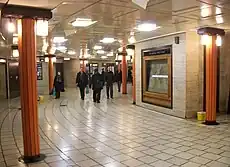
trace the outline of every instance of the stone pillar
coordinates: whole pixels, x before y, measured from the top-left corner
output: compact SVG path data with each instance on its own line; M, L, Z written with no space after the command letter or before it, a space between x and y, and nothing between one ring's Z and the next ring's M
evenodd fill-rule
M49 80L49 91L50 93L53 88L54 74L54 68L53 64L52 57L49 57L48 66ZM47 52L49 56L51 54L52 44L51 38L51 34L49 34L48 37L48 45Z
M19 56L20 80L21 102L22 124L23 136L24 152L24 156L20 159L26 162L35 162L40 160L45 157L40 154L39 132L38 125L38 118L37 95L37 88L36 65L36 43L35 24L35 20L31 18L24 18L18 21L18 29L19 36L18 34L19 42L18 42L20 57Z
M126 54L127 56L126 52L126 49L127 48L123 47L123 51L122 62L122 94L127 94L127 67Z

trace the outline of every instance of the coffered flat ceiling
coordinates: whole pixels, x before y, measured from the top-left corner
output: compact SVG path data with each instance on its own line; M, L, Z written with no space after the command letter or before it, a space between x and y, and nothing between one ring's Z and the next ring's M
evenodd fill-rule
M132 0L68 0L64 1L60 0L10 0L9 4L14 4L32 6L48 8L53 9L53 17L49 23L51 31L52 29L53 36L58 35L64 35L71 40L68 44L71 48L77 49L81 46L87 44L89 48L91 47L104 37L113 37L119 39L123 39L126 43L131 31L135 31L135 35L137 40L173 32L177 31L194 30L199 27L209 26L222 28L226 30L230 30L230 0L150 0L147 9L145 10L132 3ZM86 17L97 21L97 23L87 28L75 28L69 23L78 17ZM150 21L155 23L162 28L152 32L147 33L141 32L137 32L134 28L139 24L146 21Z

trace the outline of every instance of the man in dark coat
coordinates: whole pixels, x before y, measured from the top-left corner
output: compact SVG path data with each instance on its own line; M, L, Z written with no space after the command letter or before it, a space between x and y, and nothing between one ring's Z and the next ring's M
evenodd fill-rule
M101 75L100 73L99 75L98 69L95 69L94 71L94 75L92 77L92 81L93 97L93 101L99 103L100 103L101 90L103 89L103 79Z
M101 75L103 86L105 86L105 71L103 67L101 74Z
M119 68L118 71L116 73L116 79L118 86L118 92L122 91L121 90L122 76L122 72Z
M77 75L76 79L76 83L80 90L81 99L84 100L85 96L85 89L88 84L88 77L86 73L84 71L82 67L81 70Z
M56 99L59 99L60 97L60 93L63 89L63 81L61 75L61 74L62 73L58 72L54 79L54 84L53 84L55 89L56 95Z
M114 75L111 69L109 69L107 73L105 75L106 88L107 94L107 99L112 98L113 100L113 89Z

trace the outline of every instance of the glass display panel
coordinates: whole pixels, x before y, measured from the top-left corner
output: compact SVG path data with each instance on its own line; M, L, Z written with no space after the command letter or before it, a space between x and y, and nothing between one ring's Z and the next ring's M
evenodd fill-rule
M146 61L146 91L154 93L158 93L167 94L169 90L168 85L169 80L168 79L169 72L168 65L168 60L166 59L159 59L157 60L150 60Z

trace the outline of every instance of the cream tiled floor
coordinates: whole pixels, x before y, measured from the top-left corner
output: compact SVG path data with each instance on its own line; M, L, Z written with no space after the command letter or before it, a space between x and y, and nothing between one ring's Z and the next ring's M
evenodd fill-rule
M80 101L77 90L69 90L63 94L60 100L56 100L51 98L46 99L44 103L39 105L39 125L40 133L41 153L45 153L47 157L44 161L35 164L25 165L18 162L17 158L23 155L23 143L21 125L21 114L19 108L18 100L13 100L10 109L5 105L1 105L0 120L0 167L10 166L15 167L31 166L32 167L64 167L68 166L81 167L97 167L101 166L108 167L123 167L127 166L134 167L174 167L178 166L185 167L226 167L230 166L230 124L225 122L215 127L202 125L196 122L177 118L157 113L132 105L128 97L115 94L115 99L111 100L107 100L103 92L101 104L94 104L89 96L85 101Z

